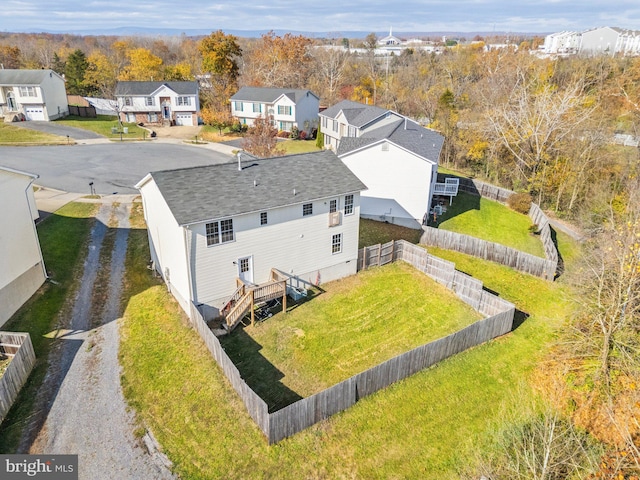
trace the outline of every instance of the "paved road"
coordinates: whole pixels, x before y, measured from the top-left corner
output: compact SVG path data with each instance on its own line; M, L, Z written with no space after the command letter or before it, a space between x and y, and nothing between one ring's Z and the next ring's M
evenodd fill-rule
M104 195L119 194L136 194L135 184L151 171L231 162L234 158L229 154L207 148L177 143L145 142L108 142L108 143L72 145L68 146L10 147L0 147L0 165L40 175L35 184L63 191L91 194L89 183L93 181L95 193Z
M11 125L23 128L39 131L64 137L68 136L72 139L79 140L104 138L104 137L94 132L86 130L63 125L54 122L40 121L30 121L26 122L15 122Z

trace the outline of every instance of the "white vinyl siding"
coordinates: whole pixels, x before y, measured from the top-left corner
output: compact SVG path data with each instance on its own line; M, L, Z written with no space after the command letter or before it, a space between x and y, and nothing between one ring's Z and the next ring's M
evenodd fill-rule
M327 222L329 211L329 199L316 202L316 215L301 217L301 204L267 210L269 224L260 226L261 211L233 217L234 241L207 248L205 224L193 225L186 230L188 237L185 243L195 250L191 255L191 268L194 274L195 302L222 306L216 302L232 294L237 287L235 281L238 276L238 259L251 256L254 280L258 284L268 281L272 267L313 283L317 281L325 282L356 273L359 215L353 215L343 220L340 225L329 229ZM334 255L330 243L334 234L341 234L341 255ZM359 195L355 195L355 208L357 214Z

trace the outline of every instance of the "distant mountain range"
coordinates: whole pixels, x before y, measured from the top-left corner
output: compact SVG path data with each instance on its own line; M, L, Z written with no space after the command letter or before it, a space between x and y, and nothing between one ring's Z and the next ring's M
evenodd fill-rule
M91 30L85 29L62 31L45 30L37 31L32 30L26 33L72 34L88 36L205 36L219 29L214 27L210 29L187 29L144 27L119 27L106 29L95 29ZM546 33L498 32L394 32L394 36L402 38L437 37L445 36L450 37L462 37L470 39L478 35L483 37L492 36L504 36L509 35L531 37L541 35L546 35ZM365 38L371 31L345 31L323 32L293 31L280 29L273 29L274 33L279 36L289 33L295 35L301 35L312 38ZM224 33L246 38L256 38L269 32L269 30L232 30L222 29ZM388 31L374 32L378 36L388 36Z

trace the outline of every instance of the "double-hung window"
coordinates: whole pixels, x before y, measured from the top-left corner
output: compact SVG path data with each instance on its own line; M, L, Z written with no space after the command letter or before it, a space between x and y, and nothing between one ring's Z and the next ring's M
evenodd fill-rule
M130 97L124 97L123 102L124 106L132 106L133 104L132 98Z
M335 199L331 199L329 205L329 209L330 213L336 212L337 210L337 200Z
M347 215L353 214L354 204L354 196L355 195L351 194L345 196L344 214Z
M176 104L179 106L190 106L191 104L191 97L189 96L178 96L176 99Z
M338 234L334 234L332 237L332 254L334 254L341 253L342 249L342 234L340 233Z
M292 106L278 105L278 114L281 115L292 115Z
M306 203L308 204L303 204L303 216L312 215L313 211L313 204L311 203Z
M232 219L217 221L206 224L206 230L207 246L230 242L234 240L233 223Z
M150 96L146 96L148 97L145 97L145 106L152 106L155 104L155 100L154 97Z
M238 101L234 101L234 110L237 111L243 111L243 102Z
M256 113L260 113L262 111L261 104L259 103L253 103L253 112Z
M31 86L20 86L19 89L20 96L25 97L36 97L37 95L35 87Z
M260 225L267 225L268 221L268 216L266 211L260 213Z

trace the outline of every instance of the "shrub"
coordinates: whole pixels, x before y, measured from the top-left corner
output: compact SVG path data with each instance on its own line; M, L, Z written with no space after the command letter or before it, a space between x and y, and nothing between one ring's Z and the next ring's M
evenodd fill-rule
M290 137L290 133L285 131L280 131L277 133L277 137L282 138L288 138Z
M507 204L509 207L517 212L524 214L528 214L532 201L531 196L527 193L516 193L507 198Z
M299 136L298 135L299 140L306 140L307 136L307 133L304 131L300 131Z
M298 127L294 126L293 126L289 135L289 138L294 139L294 140L299 138L299 131Z
M539 226L536 224L531 224L528 229L530 233L534 234L538 232L539 230Z

